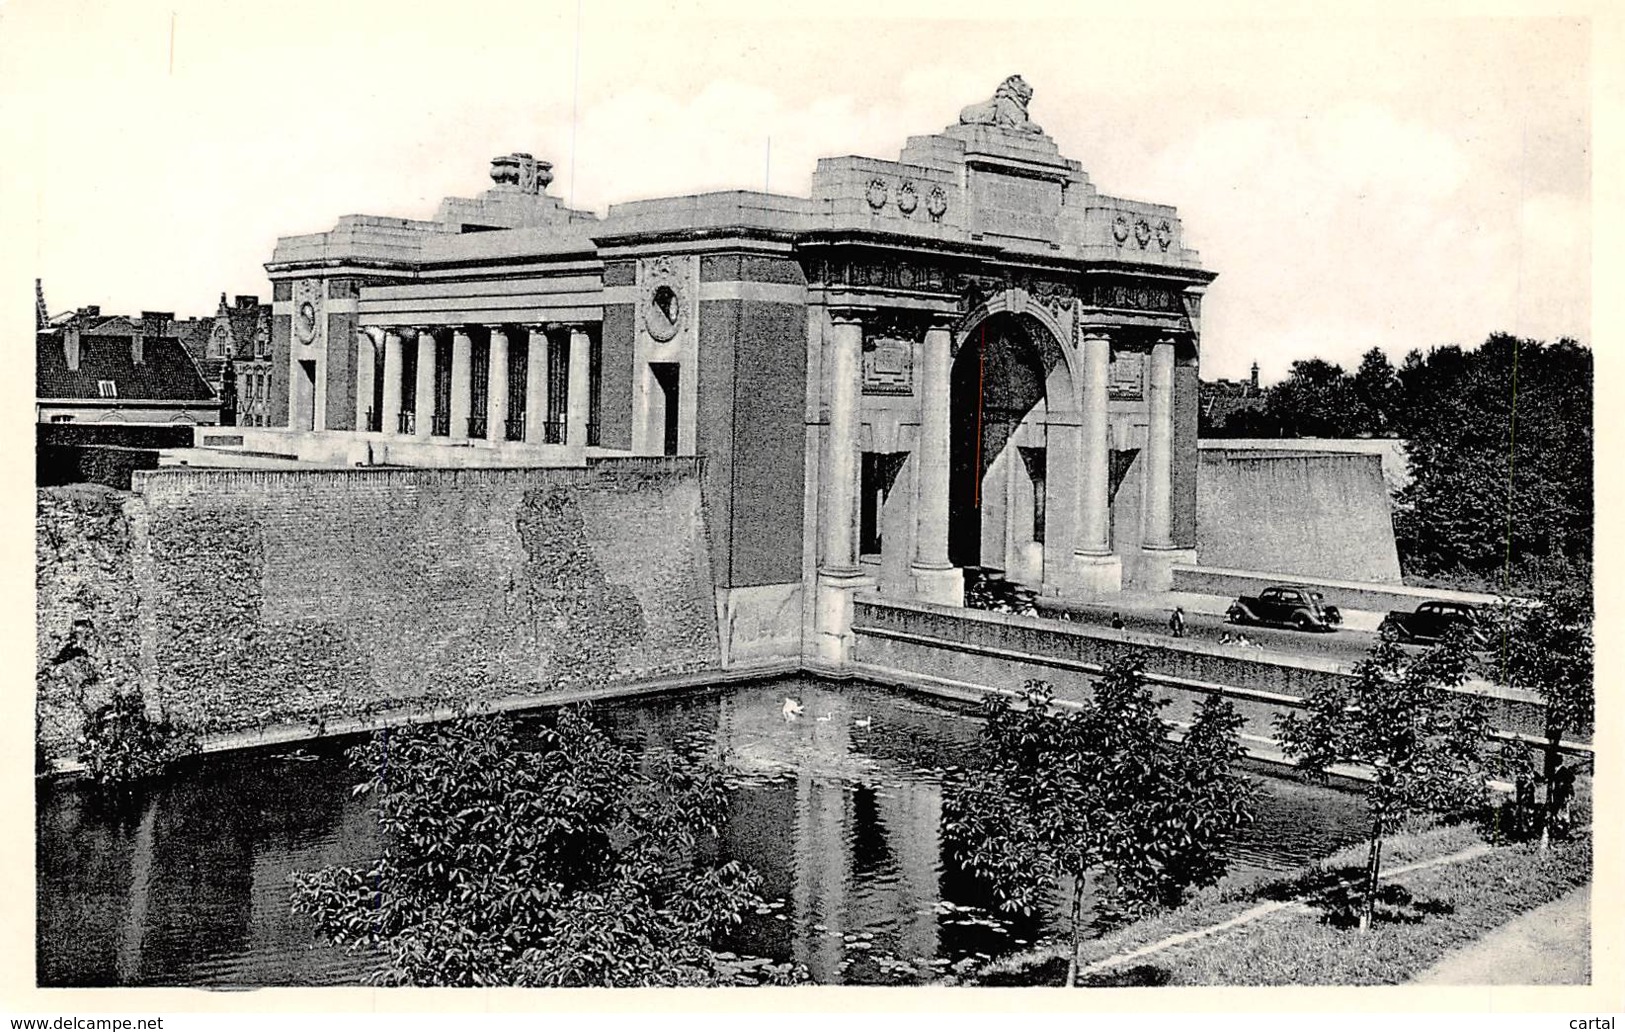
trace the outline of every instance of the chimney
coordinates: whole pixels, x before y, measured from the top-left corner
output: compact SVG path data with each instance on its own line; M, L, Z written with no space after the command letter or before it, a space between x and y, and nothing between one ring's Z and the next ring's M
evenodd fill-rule
M132 339L131 348L134 365L144 364L144 342L147 337L157 338L163 335L169 323L173 321L173 313L142 311L140 323L140 330Z
M63 339L66 362L69 370L75 372L79 369L81 353L81 334L77 321L72 321L65 326Z
M1250 383L1252 390L1256 392L1259 388L1259 366L1255 360L1251 366Z

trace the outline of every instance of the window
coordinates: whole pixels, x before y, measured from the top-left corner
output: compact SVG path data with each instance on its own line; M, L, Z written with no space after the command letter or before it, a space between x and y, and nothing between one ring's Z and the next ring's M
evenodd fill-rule
M548 364L546 421L544 429L543 442L549 444L567 443L565 439L565 431L569 401L569 353L568 340L549 337L547 341Z
M876 453L864 452L862 456L860 480L860 554L877 555L883 551L883 528L885 503L908 453Z
M74 421L74 416L70 414L66 414L64 415L54 415L50 417L50 423L68 423Z
M602 355L601 342L596 338L589 341L588 358L588 391L587 446L599 446L601 441L602 391ZM675 411L667 420L666 449L665 454L673 455L677 452ZM675 389L671 395L675 401Z
M117 398L118 395L115 381L109 380L98 380L98 396L105 398Z
M680 367L678 363L657 363L650 363L650 369L659 391L657 401L660 407L660 428L663 433L662 442L662 455L674 455L678 454L679 438L680 377Z
M1031 469L1034 496L1032 538L1035 543L1042 544L1045 540L1045 526L1047 515L1047 480L1045 466L1045 454L1041 452L1034 457Z
M1031 534L1033 542L1041 545L1045 540L1045 529L1047 501L1046 453L1044 449L1022 446L1019 451L1033 491L1032 520Z

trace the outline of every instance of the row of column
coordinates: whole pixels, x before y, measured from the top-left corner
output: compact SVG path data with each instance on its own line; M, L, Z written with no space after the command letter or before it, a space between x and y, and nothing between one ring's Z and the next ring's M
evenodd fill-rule
M829 399L819 542L817 622L819 655L829 663L843 662L850 639L851 593L862 585L854 529L858 474L863 330L861 309L831 310L831 338L825 351ZM1081 416L1076 427L1054 418L1049 426L1053 493L1050 504L1073 530L1071 580L1076 587L1089 592L1113 591L1121 587L1121 560L1112 552L1110 534L1109 334L1103 329L1086 329L1081 336ZM911 565L917 597L958 605L962 596L962 572L949 563L949 452L952 356L949 325L942 321L927 330L921 351L921 422L918 442L915 551ZM1174 340L1162 338L1152 347L1148 395L1149 425L1145 461L1146 490L1142 546L1149 551L1174 551L1171 508ZM1066 540L1050 540L1045 547L1069 554ZM1062 464L1077 462L1076 479Z
M433 328L395 328L359 327L357 333L356 428L366 429L376 390L373 381L377 347L381 336L384 356L382 409L379 427L384 434L428 438L434 429L437 339ZM587 435L590 339L584 326L569 326L566 421L559 444L584 447ZM549 365L546 327L525 327L527 356L523 442L530 444L545 444ZM485 440L508 441L510 340L507 326L490 326ZM449 438L469 440L473 392L472 341L466 329L457 329L452 338ZM410 434L402 431L404 356L410 338L417 350L414 417Z

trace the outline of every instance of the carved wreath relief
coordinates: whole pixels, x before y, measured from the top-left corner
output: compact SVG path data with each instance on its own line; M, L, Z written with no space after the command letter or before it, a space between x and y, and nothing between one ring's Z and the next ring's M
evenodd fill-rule
M918 207L918 198L916 190L912 182L905 180L898 186L897 197L898 210L906 217L911 215Z
M1131 231L1131 225L1128 216L1120 212L1114 217L1112 225L1112 234L1119 245L1126 243Z
M1149 222L1143 218L1135 220L1134 229L1134 235L1137 243L1143 249L1147 247L1152 235L1152 231Z
M1156 238L1160 248L1163 251L1167 251L1172 241L1173 234L1171 224L1168 219L1162 219L1156 228Z

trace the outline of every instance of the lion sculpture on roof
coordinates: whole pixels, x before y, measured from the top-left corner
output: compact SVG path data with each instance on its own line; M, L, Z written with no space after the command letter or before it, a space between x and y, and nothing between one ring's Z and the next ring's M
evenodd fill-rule
M1004 129L1027 134L1042 134L1042 128L1027 118L1027 108L1034 91L1018 73L1009 77L1000 85L989 100L968 106L963 109L959 117L960 124L971 125L992 125Z

